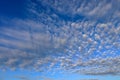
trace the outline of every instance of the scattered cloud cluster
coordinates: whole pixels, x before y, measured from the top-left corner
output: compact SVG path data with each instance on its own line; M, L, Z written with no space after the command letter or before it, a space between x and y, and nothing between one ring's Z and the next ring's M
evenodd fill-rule
M59 0L56 1L52 0L40 0L32 1L34 0L30 1L29 0L28 9L27 7L29 14L30 17L24 20L20 19L6 19L0 20L3 25L0 28L1 29L0 34L0 69L5 69L9 68L13 70L17 69L17 68L34 70L43 72L47 70L50 71L61 70L83 74L98 75L109 75L107 74L115 75L119 75L120 73L120 53L119 55L120 47L120 25L119 20L120 14L119 16L120 8L119 4L120 2L118 0L114 1L112 0L109 2L106 0L100 1L94 0L89 2L80 0L70 0L72 1L66 0L65 1ZM32 7L29 6L31 5ZM113 6L116 5L118 6ZM45 79L48 80L50 79Z

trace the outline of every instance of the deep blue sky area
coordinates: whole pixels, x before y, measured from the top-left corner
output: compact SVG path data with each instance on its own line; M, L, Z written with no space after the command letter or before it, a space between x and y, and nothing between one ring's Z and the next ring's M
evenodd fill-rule
M120 80L120 0L0 0L0 80Z
M19 17L19 18L24 16L25 6L26 0L1 0L0 3L0 16L4 16L7 17L5 16L10 17Z

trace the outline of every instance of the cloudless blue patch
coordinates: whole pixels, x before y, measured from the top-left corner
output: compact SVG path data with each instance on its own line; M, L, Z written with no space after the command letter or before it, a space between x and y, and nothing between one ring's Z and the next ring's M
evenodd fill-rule
M0 16L6 16L10 18L18 17L21 18L25 16L24 14L26 2L26 0L0 0Z

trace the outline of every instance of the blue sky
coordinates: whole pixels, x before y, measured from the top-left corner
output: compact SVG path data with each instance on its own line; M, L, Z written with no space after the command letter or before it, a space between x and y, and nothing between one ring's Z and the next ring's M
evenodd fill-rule
M120 0L80 0L1 0L0 3L0 80L120 80L120 13Z

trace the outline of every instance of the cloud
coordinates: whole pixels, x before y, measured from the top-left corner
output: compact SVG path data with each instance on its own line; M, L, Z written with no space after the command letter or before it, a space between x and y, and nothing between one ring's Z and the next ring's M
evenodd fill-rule
M111 10L113 11L113 3L105 1L101 1L97 4L93 1L94 2L81 1L77 2L77 0L73 1L67 1L69 0L61 1L53 1L49 0L40 1L42 0L37 0L37 2L33 1L29 1L28 14L29 16L31 16L24 20L22 19L7 19L1 20L3 25L0 28L1 29L0 34L0 68L3 69L9 68L14 70L15 69L19 68L24 69L34 70L43 72L47 70L48 72L51 71L58 71L56 70L65 71L79 73L83 74L96 75L105 75L110 74L115 75L119 75L120 71L119 69L120 67L120 59L119 55L120 43L119 37L120 39L120 27L118 21L120 20L118 19L115 20L111 18L108 20L101 21L101 19L105 19L103 17L107 15L110 16L114 17L114 15L118 11L118 7L113 14L113 15L107 13ZM82 18L74 20L73 19L77 15L83 15L88 18L87 20ZM66 15L72 16L70 18L66 19ZM98 16L98 19L93 17ZM32 6L30 9L30 5ZM72 3L74 4L69 4Z
M31 79L25 76L16 76L15 78L22 80L31 80Z

